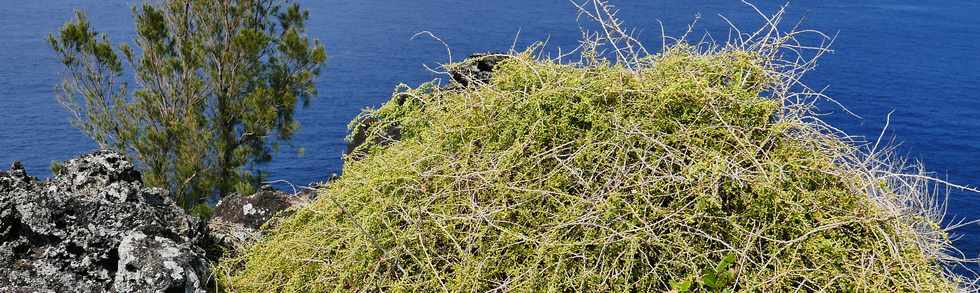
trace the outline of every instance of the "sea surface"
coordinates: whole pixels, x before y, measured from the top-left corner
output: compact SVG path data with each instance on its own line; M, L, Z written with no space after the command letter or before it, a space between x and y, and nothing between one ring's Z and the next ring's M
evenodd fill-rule
M964 0L831 0L823 1L794 1L788 5L787 23L836 35L833 52L805 79L811 87L821 89L859 117L845 114L840 107L824 104L825 119L851 134L877 139L891 112L890 124L883 138L897 142L900 154L922 162L936 176L958 184L980 186L980 1ZM271 178L303 184L326 179L340 171L346 125L362 108L380 106L399 82L414 85L440 77L425 70L424 63L431 66L451 60L443 44L428 37L411 38L418 32L429 31L451 47L453 61L475 52L518 50L538 41L547 41L548 52L573 49L578 43L580 26L574 7L566 0L504 0L482 1L438 0L391 1L387 0L299 1L310 10L309 32L326 44L329 60L318 83L319 93L308 108L298 110L297 118L303 126L292 142L279 151L273 162L263 166ZM56 101L54 89L61 77L61 68L44 39L72 17L75 10L85 11L94 25L117 42L130 40L133 35L131 8L135 1L79 0L0 0L0 164L22 160L31 175L48 177L50 161L63 160L91 151L97 146L69 124L69 116ZM743 29L757 28L763 23L755 10L739 1L698 0L688 1L613 1L621 10L620 17L651 48L660 48L661 24L667 35L680 36L700 16L691 36L711 35L715 40L724 40L730 31L721 14ZM949 194L949 219L980 219L980 195L953 190ZM952 232L962 237L955 244L969 257L980 256L980 225L971 225ZM780 6L774 1L759 1L761 11L772 12Z

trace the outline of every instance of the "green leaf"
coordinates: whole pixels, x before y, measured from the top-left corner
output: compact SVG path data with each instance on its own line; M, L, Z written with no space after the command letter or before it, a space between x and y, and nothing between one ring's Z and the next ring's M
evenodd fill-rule
M729 253L716 265L715 270L717 272L727 271L732 264L733 264L736 259L736 255L733 253Z
M690 277L689 277L679 281L670 281L670 283L671 289L677 292L689 292L692 285L692 281Z
M716 272L710 269L707 269L702 277L701 283L710 288L715 288L717 277Z

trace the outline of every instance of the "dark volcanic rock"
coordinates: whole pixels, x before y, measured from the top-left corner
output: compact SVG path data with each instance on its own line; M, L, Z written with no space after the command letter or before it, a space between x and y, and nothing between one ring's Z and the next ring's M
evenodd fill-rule
M18 164L0 175L0 265L0 292L16 291L97 292L116 290L128 292L153 292L171 290L186 292L203 291L209 275L203 250L196 245L203 241L206 229L201 222L187 215L170 200L165 190L144 188L140 173L122 156L113 152L100 151L65 163L56 176L45 183L28 176Z
M0 192L8 192L17 188L27 188L31 185L36 183L37 179L32 177L28 176L22 165L19 161L14 161L9 171L0 171Z
M283 211L306 204L311 200L305 195L291 195L266 187L260 191L250 196L235 195L221 200L214 210L213 216L208 225L211 236L215 242L227 251L233 253L249 243L258 239L261 235L260 227Z
M497 64L511 57L505 54L483 53L479 53L470 56L462 62L449 67L449 72L453 80L462 86L486 84L491 80L493 72Z
M257 229L271 218L277 213L292 206L292 203L289 195L283 192L267 188L265 188L259 192L250 196L245 196L235 195L221 200L216 207L214 211L213 218L222 220L231 223L238 223L250 228Z

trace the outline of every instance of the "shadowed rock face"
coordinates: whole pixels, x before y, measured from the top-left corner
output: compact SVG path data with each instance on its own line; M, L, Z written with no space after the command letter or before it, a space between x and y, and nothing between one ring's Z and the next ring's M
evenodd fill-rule
M485 53L478 53L470 56L460 63L450 67L449 72L453 80L458 84L464 87L471 85L478 85L490 82L494 70L497 64L512 57L503 54Z
M199 244L204 243L206 227L199 221L183 212L168 196L166 190L143 187L139 171L121 155L104 150L66 162L61 170L49 181L41 182L29 176L17 162L6 172L0 172L0 277L0 292L17 291L95 292L114 290L120 292L152 292L172 290L184 292L204 292L208 278L207 259Z
M289 195L283 192L270 189L264 189L253 195L249 196L243 196L235 195L228 198L222 199L216 207L213 215L214 219L220 219L227 222L241 224L248 228L257 229L263 224L273 217L275 214L292 206Z
M212 218L208 224L211 237L220 248L228 253L234 253L262 236L261 226L282 212L294 207L302 206L310 201L309 195L292 195L265 187L260 191L250 196L235 195L221 200L216 207Z

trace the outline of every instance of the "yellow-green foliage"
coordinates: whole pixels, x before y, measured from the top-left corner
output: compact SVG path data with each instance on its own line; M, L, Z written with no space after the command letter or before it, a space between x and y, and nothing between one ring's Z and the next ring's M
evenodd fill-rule
M318 200L272 228L270 234L237 258L225 260L219 267L224 288L244 292L301 291L485 291L497 288L518 291L774 291L807 290L910 291L929 292L953 290L954 283L943 276L940 266L916 242L915 230L875 205L848 170L835 163L839 155L824 147L832 136L804 137L797 134L808 125L792 118L776 119L783 105L766 97L765 91L777 81L754 53L734 50L703 54L679 46L648 61L649 65L635 72L616 65L574 66L519 55L499 65L489 85L453 90L426 85L416 89L400 88L391 102L372 113L381 120L370 131L382 136L386 125L399 125L403 137L397 143L362 146L363 160L346 160L343 176L320 192Z

